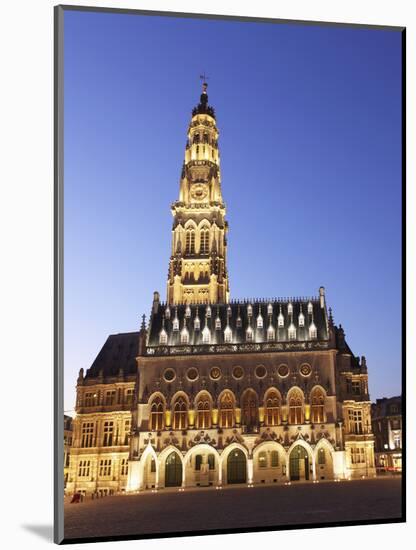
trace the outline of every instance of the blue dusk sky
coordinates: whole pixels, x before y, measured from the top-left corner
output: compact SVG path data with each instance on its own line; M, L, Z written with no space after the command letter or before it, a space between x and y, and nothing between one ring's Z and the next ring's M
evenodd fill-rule
M65 119L64 142L64 260L65 410L73 410L77 372L90 366L109 334L138 330L142 313L149 314L154 289L165 299L172 221L170 206L177 198L188 123L201 91L199 76L204 70L208 76L209 103L215 108L220 135L222 186L230 229L228 263L231 298L317 295L319 286L325 286L328 306L332 306L335 323L342 324L354 355L366 355L369 371L369 387L372 400L401 393L401 33L394 30L386 30L178 18L110 13L66 11L64 18L64 113Z

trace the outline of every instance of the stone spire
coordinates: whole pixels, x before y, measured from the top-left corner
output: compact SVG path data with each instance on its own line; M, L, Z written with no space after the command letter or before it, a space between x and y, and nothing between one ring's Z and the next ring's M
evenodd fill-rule
M213 108L208 105L208 99L206 78L205 74L199 104L193 110L188 132L179 190L179 198L172 206L173 221L171 254L168 273L167 290L167 304L225 303L229 301L229 284L226 263L228 225L225 219L226 210L221 191L220 158L218 147L218 138L219 134Z

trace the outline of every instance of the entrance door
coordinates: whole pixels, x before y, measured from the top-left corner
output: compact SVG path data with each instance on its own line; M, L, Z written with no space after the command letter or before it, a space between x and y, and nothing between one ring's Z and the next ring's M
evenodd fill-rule
M231 452L228 457L227 462L227 480L228 484L233 484L246 483L247 476L246 459L245 455L240 449L236 449Z
M166 458L165 469L165 487L176 487L182 485L182 463L180 458L178 454L174 451Z
M294 481L302 479L309 480L309 459L307 451L301 446L297 445L292 451L290 455L289 463L290 471L290 480L294 480Z

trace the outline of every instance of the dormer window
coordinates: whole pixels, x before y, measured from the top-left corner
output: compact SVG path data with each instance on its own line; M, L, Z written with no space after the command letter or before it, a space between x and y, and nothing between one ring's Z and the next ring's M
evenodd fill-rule
M253 339L253 329L250 327L248 327L246 331L246 340L248 341L252 341Z
M273 308L272 304L269 303L267 309L267 311L268 315L272 315L273 313Z
M305 323L305 319L303 314L302 311L299 315L298 322L299 327L304 327Z
M313 321L309 328L309 338L312 339L316 339L317 337L317 329Z
M248 316L252 316L252 306L250 303L247 307L247 314Z
M167 308L166 306L165 313L165 318L168 319L170 318L170 312L171 314L170 310L169 305Z
M275 331L272 325L270 325L267 330L267 340L269 341L274 340L275 336Z
M227 325L227 326L224 331L224 340L226 343L230 343L232 340L232 332L231 328Z
M167 339L168 339L166 330L164 329L162 329L159 336L159 343L162 344L167 344Z
M194 322L194 330L200 330L200 321L199 317L195 317Z
M263 328L263 319L260 313L257 318L257 328Z
M288 331L288 336L289 340L295 340L296 338L296 329L293 323L290 324Z
M205 327L202 332L202 340L204 344L210 343L210 331L208 327Z
M173 329L174 331L178 331L179 329L179 320L176 316L173 321Z
M185 311L185 317L188 318L191 316L191 309L189 305L187 305Z
M181 343L183 344L187 344L189 341L189 333L186 327L184 327L181 332Z
M293 314L293 307L292 303L289 303L288 306L288 313L289 315Z
M236 324L237 328L241 328L242 326L242 320L240 316L238 316L236 322Z
M206 310L206 317L209 318L211 317L211 308L209 305Z
M279 316L278 317L278 327L280 328L284 327L284 317L282 313L280 312Z
M221 321L219 316L217 316L215 320L215 329L221 329Z
M311 302L309 302L307 308L308 314L312 315L313 313L313 306Z

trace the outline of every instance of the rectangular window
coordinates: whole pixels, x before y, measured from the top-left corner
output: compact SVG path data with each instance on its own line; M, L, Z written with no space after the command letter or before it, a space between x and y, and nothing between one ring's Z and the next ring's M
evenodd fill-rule
M127 476L128 474L128 458L125 458L121 460L121 466L120 475L123 476Z
M124 445L128 445L129 441L129 436L131 425L131 420L129 419L125 421L124 426Z
M106 392L105 405L110 406L115 404L116 395L116 391L114 390L110 390Z
M87 407L93 406L96 404L95 401L95 394L91 392L86 392L84 398L84 406Z
M90 460L81 460L79 463L78 472L78 476L81 477L89 477L90 475Z
M211 455L208 455L208 463L210 471L215 469L215 456L213 454L209 454Z
M113 444L114 421L107 421L103 423L105 424L104 425L103 446L112 446Z
M363 432L363 427L362 410L351 409L348 411L349 425L350 429L350 433L358 434L362 434Z
M272 451L271 454L271 467L278 467L279 463L279 458L278 451Z
M360 464L365 463L365 449L363 448L352 448L351 451L351 463L354 464Z
M107 477L111 476L112 464L112 460L110 459L101 459L99 465L99 476L102 477Z
M125 403L127 404L131 404L133 401L134 388L130 388L126 390L125 399Z
M353 380L352 383L352 394L355 395L360 395L361 391L361 384L360 380Z
M94 423L90 422L87 422L82 424L81 440L81 447L92 447L93 443L93 441Z

